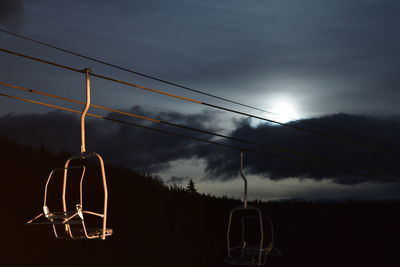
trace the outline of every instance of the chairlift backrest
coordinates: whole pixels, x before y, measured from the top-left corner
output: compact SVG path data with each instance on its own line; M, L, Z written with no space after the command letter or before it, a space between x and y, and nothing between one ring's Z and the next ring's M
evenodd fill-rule
M231 210L229 218L227 233L227 243L228 263L235 265L239 265L260 266L265 264L266 258L266 254L269 252L268 247L264 243L264 225L262 213L258 208L247 205L247 207L240 206ZM257 233L260 237L249 240L250 237L245 234L251 230L255 232L255 229L249 229L244 219L249 216L249 211L258 223L258 229ZM233 227L234 223L234 215L239 213L239 217L236 221L241 224L241 231L236 234L236 240L234 237ZM241 214L242 211L246 214Z
M92 154L88 154L83 157L73 157L68 159L65 164L64 168L56 169L51 172L46 182L44 191L43 212L27 223L29 224L51 224L53 227L53 232L57 238L80 239L103 239L112 234L112 230L107 228L107 211L108 193L103 161L100 155L94 153ZM83 160L91 157L98 159L101 171L104 199L101 213L85 210L83 200L83 183L86 172L86 166L69 167L71 161L80 159ZM55 212L51 210L51 205L49 205L47 197L49 184L52 179L53 174L58 171L63 171L63 177L62 192L61 196L63 209ZM80 168L82 169L79 184L79 203L75 204L75 210L67 210L67 182L69 175L69 170ZM95 229L89 229L85 226L85 214L93 215L101 218L101 226ZM64 228L61 231L56 227L63 224ZM38 221L39 218L44 215L45 221ZM77 227L70 225L81 225Z

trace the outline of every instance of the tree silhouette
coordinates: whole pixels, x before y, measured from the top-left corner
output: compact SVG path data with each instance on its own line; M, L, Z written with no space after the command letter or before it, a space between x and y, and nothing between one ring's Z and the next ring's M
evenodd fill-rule
M197 188L196 190L195 185L192 179L191 178L187 186L186 190L191 193L197 193Z

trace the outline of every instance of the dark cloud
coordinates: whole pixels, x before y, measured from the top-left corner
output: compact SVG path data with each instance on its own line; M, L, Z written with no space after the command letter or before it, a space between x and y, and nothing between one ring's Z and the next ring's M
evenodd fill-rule
M171 161L191 159L205 159L207 178L225 180L237 177L239 168L239 152L191 140L109 122L89 119L87 125L87 149L100 152L110 163L127 166L138 170L155 173L170 168ZM317 136L285 127L267 124L251 127L248 119L237 122L235 129L231 132L231 136L277 147L294 150L326 158L330 158L356 166L362 166L376 172L356 170L374 176L375 172L396 173L400 175L399 153L390 154L373 150L368 147L360 147ZM233 142L225 142L229 144L269 153L274 156L266 157L250 153L245 153L245 165L246 173L270 178L276 180L290 178L323 180L328 179L341 184L355 184L371 180L353 174L355 169L340 166L320 160L312 161L312 165L306 164L302 161L311 162L306 157L289 154ZM77 116L56 112L39 115L7 115L0 118L0 129L1 133L11 136L23 143L36 146L42 143L51 148L59 150L64 149L73 153L79 152L79 122ZM396 117L389 118L342 114L338 114L306 120L306 122L332 127L382 140L392 144L383 144L358 138L356 142L364 142L369 146L382 146L390 150L400 151L400 122ZM129 111L139 114L144 114L165 120L202 129L207 128L212 131L218 131L216 113L205 111L201 113L185 115L167 111L151 112L139 106L135 106ZM146 125L191 135L209 140L213 137L204 134L189 132L151 123ZM379 175L384 178L394 178L388 175ZM281 157L291 157L293 160L286 160ZM175 182L183 179L171 178Z
M124 165L144 172L158 172L169 168L172 160L195 158L198 143L192 140L133 127L104 121L92 120L88 118L86 129L87 135L87 149L101 152L109 162L118 165ZM65 114L61 112L52 112L41 115L7 115L0 118L0 131L7 135L12 136L19 141L31 145L38 145L42 143L51 148L58 150L64 149L74 154L79 152L80 142L79 118L73 115ZM197 114L184 115L173 112L163 111L155 114L140 107L134 107L129 111L139 114L145 113L148 117L152 115L157 118L198 128L207 128L215 119L215 113L207 111ZM138 119L131 120L123 118L127 121L167 130L171 130L168 126L152 123L146 123ZM172 129L175 132L208 139L211 137L203 134L189 132L182 130ZM118 115L109 115L113 118L120 119ZM215 126L210 128L216 130Z
M0 0L0 25L5 25L10 27L11 29L16 30L20 25L22 21L23 17L23 13L24 9L23 0Z
M320 179L332 179L335 183L350 184L355 184L369 179L352 174L355 170L358 174L360 169L344 167L340 164L329 163L318 158L329 158L348 163L352 166L362 166L373 171L360 171L368 175L374 175L378 172L400 174L400 168L398 162L400 155L400 120L393 118L386 118L356 115L338 114L304 121L340 129L360 135L372 137L392 144L384 144L359 138L352 139L365 145L359 146L314 135L285 127L268 124L262 124L257 127L251 127L248 120L244 120L238 123L236 128L230 136L254 141L261 144L267 144L316 156L318 159L310 161L307 157L278 152L274 150L262 150L268 153L272 152L278 158L270 157L262 157L247 152L245 163L246 169L249 174L262 175L277 180L291 177ZM207 156L207 169L210 177L218 177L228 179L232 177L236 177L239 166L239 156L229 151L223 150L217 152ZM371 147L381 147L385 150L394 150L398 153L388 153L371 149ZM292 157L291 161L279 159L279 157ZM379 175L383 178L397 178L392 176ZM260 151L260 148L247 146L248 148ZM305 126L298 123L292 122L291 124L303 127ZM341 139L349 137L333 134ZM333 135L325 131L326 134Z

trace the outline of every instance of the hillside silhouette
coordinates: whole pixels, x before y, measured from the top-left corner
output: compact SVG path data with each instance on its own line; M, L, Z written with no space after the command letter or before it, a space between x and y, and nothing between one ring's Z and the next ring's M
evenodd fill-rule
M237 199L219 198L202 194L189 192L183 188L168 186L156 178L135 172L124 167L106 165L108 179L109 195L109 213L108 226L114 229L114 235L104 241L97 241L56 240L49 226L26 226L26 222L42 211L43 202L43 190L45 181L51 169L62 167L66 159L70 156L67 152L53 153L43 145L36 149L20 145L8 137L0 136L1 155L0 206L1 217L0 224L2 232L1 239L0 266L109 266L160 267L167 266L204 267L225 266L227 221L230 209L241 204ZM308 202L292 200L288 201L262 203L257 201L250 204L260 207L264 213L272 218L275 230L275 245L283 252L283 256L271 256L267 262L267 266L307 267L318 266L363 266L400 266L400 260L397 255L398 248L400 217L400 202L362 202L328 203ZM88 186L85 199L91 207L101 202L96 177L88 177ZM59 202L55 193L49 201Z

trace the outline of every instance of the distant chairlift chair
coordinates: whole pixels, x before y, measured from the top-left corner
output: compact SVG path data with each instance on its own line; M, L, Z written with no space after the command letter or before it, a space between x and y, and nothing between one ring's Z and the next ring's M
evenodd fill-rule
M48 224L52 225L55 237L59 239L100 239L105 240L107 236L111 236L114 231L106 226L107 220L108 192L103 158L98 154L93 152L91 153L86 152L85 139L85 117L87 112L90 107L90 69L85 69L84 71L86 75L86 104L81 116L81 152L80 156L69 158L65 163L64 168L56 169L52 170L49 175L45 185L44 196L43 212L31 220L26 223L29 225ZM78 160L85 160L89 158L97 158L100 168L104 195L103 208L102 214L90 211L84 210L83 199L83 183L86 170L86 166L79 166L69 167L71 161ZM62 198L63 210L55 212L50 210L47 201L48 186L55 172L59 171L63 171L64 173L63 179ZM67 210L67 203L66 199L68 171L72 169L81 169L80 184L79 192L80 196L79 203L75 205L76 210L70 211ZM87 228L85 222L85 214L92 215L100 217L102 222L100 227L96 228ZM57 226L64 225L63 230L57 230Z
M244 196L243 205L232 209L230 213L227 232L227 263L231 265L244 266L262 266L266 264L267 256L274 250L277 252L274 254L282 254L274 247L273 234L273 227L271 219L267 216L263 216L260 210L256 207L247 205L247 180L243 172L243 152L241 152L240 174L244 181ZM239 221L235 220L241 224L241 236L234 241L235 234L232 230L234 223L233 219L235 214L239 214ZM249 220L253 222L253 224L248 224ZM253 235L248 234L253 231Z

